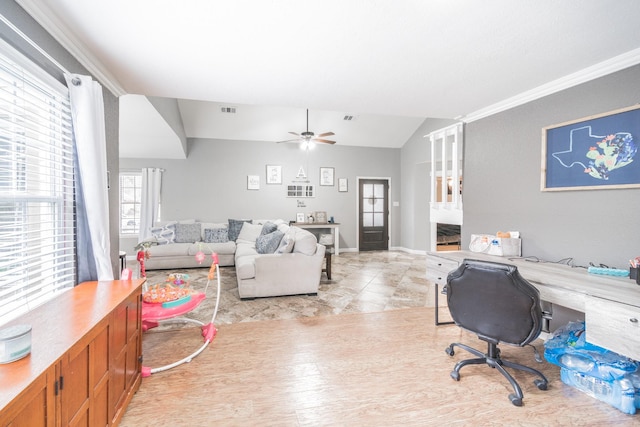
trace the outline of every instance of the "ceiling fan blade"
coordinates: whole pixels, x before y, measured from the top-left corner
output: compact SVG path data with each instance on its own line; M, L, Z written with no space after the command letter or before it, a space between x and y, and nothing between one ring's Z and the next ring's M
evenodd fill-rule
M280 141L276 141L276 143L284 143L293 142L297 142L302 141L299 138L297 139L293 139Z
M332 132L324 132L326 133L322 133L316 136L318 136L319 137L323 137L336 135Z
M336 142L337 141L333 141L324 139L313 138L312 141L322 143L331 144L335 144Z
M292 131L288 132L288 133L299 137L300 135L298 133L294 132L290 132Z

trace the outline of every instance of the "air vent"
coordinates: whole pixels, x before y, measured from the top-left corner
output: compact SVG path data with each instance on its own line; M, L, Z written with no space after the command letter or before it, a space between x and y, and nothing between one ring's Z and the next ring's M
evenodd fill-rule
M345 115L343 118L344 121L352 121L356 119L356 116L352 115Z
M221 112L224 113L235 114L236 112L236 107L221 107Z

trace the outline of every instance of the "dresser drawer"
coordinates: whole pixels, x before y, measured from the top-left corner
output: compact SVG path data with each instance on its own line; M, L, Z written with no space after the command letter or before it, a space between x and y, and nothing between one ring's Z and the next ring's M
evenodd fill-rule
M636 360L640 360L640 307L638 307L594 297L587 297L585 303L586 338L588 342Z
M426 259L426 276L427 280L442 286L446 285L447 276L449 272L458 268L458 262L428 255Z

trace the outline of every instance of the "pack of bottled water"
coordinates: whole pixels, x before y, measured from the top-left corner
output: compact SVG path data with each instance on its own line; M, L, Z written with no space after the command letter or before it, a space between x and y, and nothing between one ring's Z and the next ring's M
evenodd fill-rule
M598 346L592 345L585 340L585 322L571 322L554 332L553 337L545 342L545 359L549 362L560 366L561 381L628 414L635 414L640 405L640 366L638 362Z

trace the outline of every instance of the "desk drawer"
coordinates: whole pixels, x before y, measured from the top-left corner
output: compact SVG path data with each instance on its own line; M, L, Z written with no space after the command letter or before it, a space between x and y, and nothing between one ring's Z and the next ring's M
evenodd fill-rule
M426 276L427 280L442 286L446 285L446 281L448 273L458 268L458 262L438 257L427 256L426 261Z
M636 360L640 360L640 307L638 307L594 297L587 297L585 303L586 340L589 342Z

